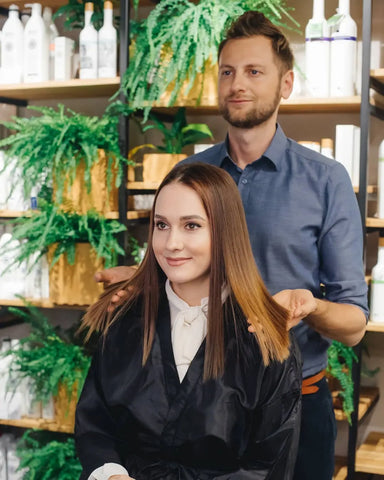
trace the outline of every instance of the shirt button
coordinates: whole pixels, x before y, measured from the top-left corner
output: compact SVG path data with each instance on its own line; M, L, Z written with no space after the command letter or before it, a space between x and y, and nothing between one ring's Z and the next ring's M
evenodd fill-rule
M247 184L247 179L242 179L241 182L243 184Z

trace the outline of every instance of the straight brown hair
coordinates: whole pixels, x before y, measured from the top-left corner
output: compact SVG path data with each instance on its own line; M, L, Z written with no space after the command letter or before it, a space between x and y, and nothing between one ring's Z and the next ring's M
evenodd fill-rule
M218 51L218 59L226 43L230 40L235 39L246 38L254 36L265 36L271 40L273 51L281 69L281 74L293 69L294 57L288 41L280 29L269 20L263 13L256 11L247 11L236 19L229 27L222 42L220 43Z
M255 336L258 342L264 364L268 365L271 361L284 361L289 353L289 335L287 331L288 311L275 302L262 281L253 258L242 202L236 184L227 172L220 168L202 163L192 163L177 166L164 178L156 194L150 218L150 228L146 254L136 273L128 281L113 285L105 291L97 302L90 307L83 319L83 327L89 327L87 338L96 330L105 335L114 321L122 316L139 297L143 299L143 365L146 363L154 340L158 310L160 286L164 281L164 275L157 262L152 249L152 242L156 201L159 193L165 186L174 183L180 183L194 190L199 196L205 208L209 222L211 234L211 258L208 315L204 371L204 379L216 378L224 372L224 310L222 300L222 287L227 287L232 305L231 312L235 311L234 304L238 306L255 329ZM117 314L108 314L107 310L112 296L121 289L127 290L127 300ZM235 329L244 328L236 324L241 320L232 315Z

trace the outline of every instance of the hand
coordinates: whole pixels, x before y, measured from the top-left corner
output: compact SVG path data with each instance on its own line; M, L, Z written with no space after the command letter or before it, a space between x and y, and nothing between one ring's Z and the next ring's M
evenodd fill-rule
M118 266L100 271L95 273L94 278L96 282L101 282L104 284L104 288L111 285L111 284L129 280L136 271L135 267L122 266Z
M309 290L301 289L287 290L283 290L277 293L273 296L274 300L290 312L290 317L287 324L287 330L288 330L297 325L299 322L312 313L316 311L317 307L317 301Z
M127 475L122 475L118 474L120 475L113 475L108 478L108 480L136 480L131 477Z

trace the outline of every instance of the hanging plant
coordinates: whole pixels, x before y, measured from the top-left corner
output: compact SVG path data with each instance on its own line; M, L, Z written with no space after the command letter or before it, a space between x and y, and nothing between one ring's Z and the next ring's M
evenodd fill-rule
M114 177L116 186L120 186L122 175L122 164L127 160L120 154L118 131L119 114L128 114L132 111L126 106L122 107L119 102L110 106L102 117L91 117L80 114L68 109L63 105L58 105L57 110L49 107L28 107L32 110L39 112L40 116L29 118L14 117L13 122L3 122L4 125L15 133L0 141L0 148L7 147L8 167L20 172L23 179L26 197L30 197L31 189L39 185L55 185L56 202L60 204L63 198L65 184L68 191L73 183L79 164L84 161L84 183L89 193L91 189L91 169L99 160L98 149L104 150L107 164L106 171L107 184L109 191Z
M76 243L90 243L98 258L103 258L105 262L105 269L117 265L117 255L124 255L124 249L119 245L116 235L121 232L126 230L125 226L115 220L108 220L95 212L89 212L84 215L64 211L52 204L42 204L39 211L34 212L29 216L17 218L9 222L13 227L12 238L20 241L20 245L16 247L15 264L19 265L30 258L34 258L36 262L42 255L46 253L49 247L56 244L52 258L51 267L57 262L61 255L66 254L69 265L75 264L75 249ZM6 244L2 253L9 251Z
M341 398L343 411L347 418L349 423L351 423L351 415L354 410L353 398L354 390L354 386L352 376L352 372L353 362L358 360L352 347L348 347L341 342L333 341L328 350L328 360L327 373L338 381L341 389L338 395Z
M290 15L284 0L201 0L198 4L185 0L162 0L151 12L135 39L134 53L122 82L122 90L127 96L129 105L136 110L144 107L147 115L152 104L160 99L167 89L172 83L172 91L168 104L173 105L184 82L188 79L188 85L184 92L186 96L198 73L204 73L208 60L216 64L218 47L222 39L225 28L233 19L248 10L259 10L277 25L286 26L283 20L284 15L294 25L298 25Z
M74 439L70 437L48 432L27 430L23 435L17 446L17 455L20 459L20 469L27 469L22 480L78 480L82 472L82 468L76 454Z
M9 350L3 355L11 357L10 370L10 375L15 374L19 382L27 378L34 398L44 404L53 396L57 396L60 387L65 388L69 398L76 388L79 396L82 389L90 364L90 356L86 355L84 347L68 341L64 334L60 334L60 330L54 328L40 310L26 303L26 311L15 308L9 308L10 312L30 325L30 331L29 335L21 339L17 348Z

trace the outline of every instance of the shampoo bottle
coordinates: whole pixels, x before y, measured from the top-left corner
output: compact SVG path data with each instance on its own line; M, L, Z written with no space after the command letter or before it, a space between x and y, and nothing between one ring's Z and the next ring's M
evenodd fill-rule
M355 92L357 43L357 27L355 22L350 15L350 0L339 0L339 5L337 14L331 17L328 21L330 28L331 39L330 60L330 97L354 96Z
M23 44L24 28L19 16L19 9L17 5L10 5L8 18L5 22L2 30L1 43L1 70L0 81L5 84L16 83L21 83L22 81L23 66L22 62L23 54Z
M305 34L305 69L307 93L312 97L329 97L329 65L330 45L329 30L327 22L324 16L324 0L313 0L313 16L309 21L306 27Z
M116 77L117 73L117 32L113 24L113 5L111 1L104 1L104 20L102 28L98 31L98 78L111 78Z
M373 267L372 272L371 288L370 307L370 320L375 323L384 323L384 238L380 236L379 240L379 244L378 259L377 264Z
M52 16L52 9L49 7L45 7L43 11L43 19L45 23L48 37L49 45L49 64L48 68L49 74L49 80L54 80L54 73L55 51L55 38L59 36L58 31L53 21Z
M384 139L379 146L378 170L378 184L377 205L377 214L379 218L384 218Z
M25 28L24 43L24 79L25 83L43 82L47 81L49 77L49 42L46 25L42 17L42 6L38 3L24 5L32 8L31 18L28 21Z
M97 78L98 72L98 68L97 64L98 58L98 34L95 28L91 22L91 18L93 14L93 3L87 2L85 5L85 27L81 30L79 38L80 56L80 79L93 79Z

